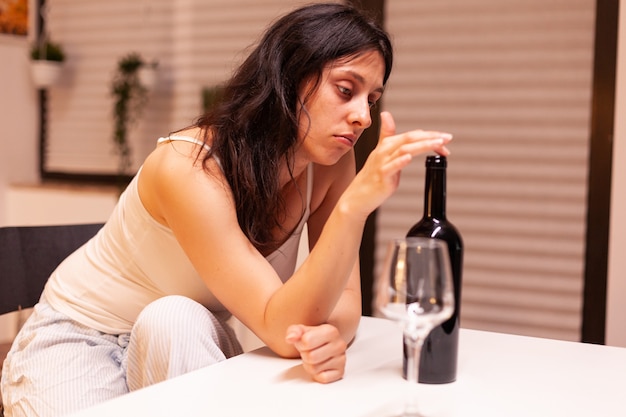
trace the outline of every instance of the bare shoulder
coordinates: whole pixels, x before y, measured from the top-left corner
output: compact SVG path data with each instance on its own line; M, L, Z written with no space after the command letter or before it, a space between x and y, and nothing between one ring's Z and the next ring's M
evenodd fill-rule
M217 163L212 160L207 161L207 170L204 169L202 161L198 156L201 146L191 143L178 141L161 143L146 159L138 178L138 191L143 204L149 213L160 223L169 226L168 217L176 213L176 207L181 205L199 203L204 197L208 197L215 203L231 199L227 184Z
M146 160L138 179L139 192L145 207L153 217L171 230L178 244L185 253L207 287L227 309L253 328L260 329L265 306L271 296L282 283L271 266L249 241L239 226L234 201L226 180L215 160L209 158L206 170L197 158L198 146L188 142L178 141L159 145Z

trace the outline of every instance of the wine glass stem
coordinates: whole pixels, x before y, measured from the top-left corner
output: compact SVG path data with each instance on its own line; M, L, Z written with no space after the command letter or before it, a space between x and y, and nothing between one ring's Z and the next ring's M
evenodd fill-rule
M407 392L407 397L404 416L419 415L418 410L415 392L415 388L419 381L419 371L420 357L424 341L422 337L406 334L405 335L405 340L408 351L407 354L407 380L410 386Z
M419 383L419 368L420 358L422 347L424 342L422 338L411 335L404 334L406 335L404 337L408 352L407 353L407 381L414 383Z

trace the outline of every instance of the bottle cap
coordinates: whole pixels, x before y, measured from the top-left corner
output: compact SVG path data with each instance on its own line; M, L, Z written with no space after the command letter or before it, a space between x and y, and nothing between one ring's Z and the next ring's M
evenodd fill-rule
M430 168L446 168L447 166L447 160L445 156L437 155L430 155L426 157L425 167Z

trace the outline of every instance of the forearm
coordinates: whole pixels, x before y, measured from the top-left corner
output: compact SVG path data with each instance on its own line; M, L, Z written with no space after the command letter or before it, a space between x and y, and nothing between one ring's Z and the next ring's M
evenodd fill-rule
M360 314L360 291L352 284L350 290L345 291L357 262L364 220L350 215L345 205L337 204L328 218L310 254L294 274L272 297L265 310L265 322L280 332L292 324L301 324L313 326L329 322L331 318L346 339L352 339ZM270 346L278 353L287 346Z
M319 329L323 326L331 326L336 333L336 337L342 341L343 349L340 353L343 355L347 346L353 341L360 321L362 311L361 306L361 298L359 268L358 264L356 264L348 284L335 308L326 323L309 328ZM302 353L298 351L293 341L289 342L290 336L285 339L293 347L293 351L276 352L287 357L297 357ZM327 343L334 343L332 338L325 341L321 341L313 342L313 339L309 339L307 343L321 343L320 346ZM287 330L288 335L291 332Z
M357 290L351 289L345 291L329 318L327 322L337 328L345 342L349 344L353 341L359 324L362 313L361 298L361 292Z
M288 282L272 294L266 306L264 319L266 326L268 322L274 331L284 329L291 323L299 322L310 325L318 325L328 321L350 277L350 269L356 262L361 241L363 228L368 215L387 199L398 187L401 170L409 164L413 156L433 150L446 156L449 152L445 146L453 136L441 132L417 130L395 135L395 125L390 114L383 112L381 116L381 130L379 142L359 172L348 180L346 176L336 176L342 181L326 195L329 212L323 211L325 222L323 228L319 227L319 236L308 258ZM353 159L346 157L345 174L354 168ZM330 210L330 203L337 201Z

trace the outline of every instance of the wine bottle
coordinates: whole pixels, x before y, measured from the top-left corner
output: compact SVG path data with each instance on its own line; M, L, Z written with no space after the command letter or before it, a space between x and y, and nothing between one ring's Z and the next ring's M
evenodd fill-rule
M456 381L459 330L460 322L460 307L462 276L463 246L461 235L455 226L446 219L446 175L447 161L446 157L437 155L426 156L426 171L424 197L424 213L422 219L407 232L407 237L426 237L444 240L448 246L453 277L455 301L455 310L451 318L442 324L434 328L425 341L420 357L419 372L419 381L423 383L439 384ZM407 347L405 342L404 351L403 373L406 379L406 363Z

